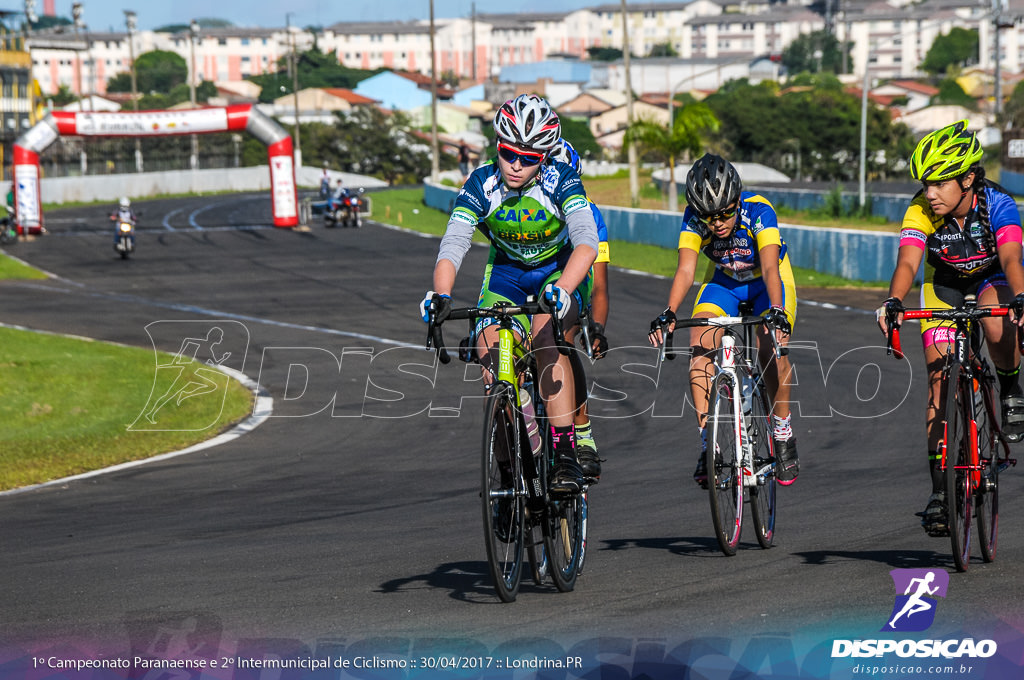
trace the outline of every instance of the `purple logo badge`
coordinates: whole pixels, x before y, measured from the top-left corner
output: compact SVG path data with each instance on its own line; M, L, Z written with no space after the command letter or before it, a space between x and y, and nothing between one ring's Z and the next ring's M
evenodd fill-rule
M949 582L949 574L945 570L931 569L895 569L890 572L897 594L892 612L887 623L881 630L886 631L916 632L925 630L931 626L934 620L938 596L945 598Z

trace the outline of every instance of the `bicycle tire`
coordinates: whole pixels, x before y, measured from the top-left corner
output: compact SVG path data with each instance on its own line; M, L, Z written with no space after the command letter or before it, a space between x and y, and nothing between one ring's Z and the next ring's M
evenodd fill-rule
M548 558L550 574L557 589L561 592L569 592L574 589L583 552L583 507L582 494L573 494L565 497L549 499L547 510L547 520L545 524L545 550Z
M588 492L586 488L581 495L582 525L581 548L579 562L577 569L577 575L582 575L587 552L589 503Z
M711 402L708 425L710 431L706 453L709 497L713 525L717 541L722 552L729 557L735 555L741 531L743 500L743 486L740 478L741 468L737 459L737 444L732 382L726 373L714 378L710 394Z
M483 438L482 490L481 494L485 540L488 566L499 599L506 603L515 601L522 580L525 537L525 509L520 437L517 420L519 416L515 408L510 385L498 384L487 398ZM502 480L502 460L507 456L509 460Z
M751 515L758 543L765 550L773 545L776 517L776 480L774 470L775 456L772 435L771 414L767 400L762 390L762 386L759 381L754 386L751 398L751 413L749 417L748 435L751 440L755 471L758 475L758 485L749 487L749 495ZM767 468L768 472L763 475L759 472Z
M986 368L978 368L979 381L983 399L981 413L974 416L978 424L978 460L981 466L979 485L975 493L978 541L984 563L995 561L997 548L998 526L998 451L1001 441L999 434L999 415L995 406L994 391L995 379Z
M973 390L959 361L954 360L950 365L947 375L943 445L945 452L945 469L944 478L947 509L947 520L953 557L957 571L963 572L968 569L970 557L971 511L972 500L970 478L968 468L972 443L969 434L969 421L967 417L970 407L968 401L973 399Z

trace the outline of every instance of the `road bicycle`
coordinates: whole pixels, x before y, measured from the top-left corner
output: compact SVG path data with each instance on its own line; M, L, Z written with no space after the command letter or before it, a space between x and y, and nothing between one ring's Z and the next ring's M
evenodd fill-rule
M941 404L943 429L939 449L948 513L948 525L954 562L958 571L967 571L970 562L972 512L975 516L983 562L993 562L997 551L999 473L1017 462L1009 454L1009 443L1003 434L995 393L996 380L993 369L982 353L984 337L978 322L981 318L1008 316L1011 310L1009 306L978 307L975 296L967 295L963 307L946 309L908 309L903 312L903 319L952 321L955 328L953 341L948 344L941 375L943 400ZM896 312L889 312L887 316L888 332L887 351L899 359L903 358Z
M530 350L530 337L517 341L512 327L516 315L533 315L543 311L539 303L530 301L522 305L500 303L491 308L455 308L446 319L469 319L471 335L460 343L459 357L466 362L476 359L474 322L479 319L496 319L499 330L498 356L486 394L482 455L481 501L488 566L499 598L504 602L515 601L523 578L524 554L534 580L540 586L549 575L558 591L567 592L574 589L584 551L585 502L583 493L555 494L549 491L548 483L554 472L556 461L543 404L536 381L537 371L535 359ZM450 363L441 332L441 326L431 313L428 328L427 349L434 348L441 363ZM571 350L564 340L560 323L553 314L556 343L563 354Z
M774 444L772 436L771 411L756 353L755 329L764 324L773 343L776 357L784 356L789 350L779 346L773 330L767 326L763 317L750 315L751 307L746 303L741 306L738 317L696 318L678 320L675 329L707 326L723 330L714 361L714 375L710 386L707 427L708 439L705 458L708 474L707 486L715 535L721 551L729 557L736 554L741 533L745 502L749 503L751 517L758 543L764 549L770 548L774 541L777 507ZM660 360L671 359L671 336L664 325Z

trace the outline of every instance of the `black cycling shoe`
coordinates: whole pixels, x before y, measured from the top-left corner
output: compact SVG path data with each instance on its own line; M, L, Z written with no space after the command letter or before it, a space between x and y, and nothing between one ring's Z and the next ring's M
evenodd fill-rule
M776 459L775 476L778 483L782 485L787 486L794 483L799 473L799 461L796 448L796 441L794 436L785 441L774 439L774 447Z
M584 473L576 459L570 456L564 455L559 458L549 488L550 492L555 495L568 495L577 494L582 491L584 482Z
M706 462L706 451L702 451L698 458L697 465L694 471L693 476L694 481L700 485L702 489L707 489L708 481L708 474Z
M601 459L598 457L597 452L594 448L585 444L577 444L577 457L584 477L592 480L595 482L600 478L601 472Z
M922 526L928 535L934 537L949 537L948 516L948 512L944 492L935 492L931 494L925 510L916 514L922 518L921 522Z
M1014 443L1024 440L1024 396L1016 395L1007 397L1001 400L1002 412L1002 431L1004 435L1009 442Z

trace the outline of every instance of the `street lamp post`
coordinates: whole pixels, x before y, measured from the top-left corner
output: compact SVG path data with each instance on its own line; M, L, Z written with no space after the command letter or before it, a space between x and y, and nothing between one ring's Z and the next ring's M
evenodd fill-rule
M196 81L197 80L195 50L197 37L200 31L200 24L193 18L189 25L191 55L191 70L189 82L190 86L190 100L192 108L196 108ZM191 169L195 170L199 168L198 157L198 138L196 134L191 134L191 146L190 165Z
M137 26L137 16L135 12L131 10L123 10L125 17L129 46L130 69L133 109L138 112L137 81L134 47L134 37ZM135 154L136 168L137 172L143 172L143 163L140 140L136 137L135 144Z
M291 26L290 19L293 13L286 13L286 22L291 44L291 52L290 59L293 82L293 101L295 122L294 129L294 155L296 168L301 166L301 148L300 135L299 112L298 71L298 64L295 35L298 29Z

